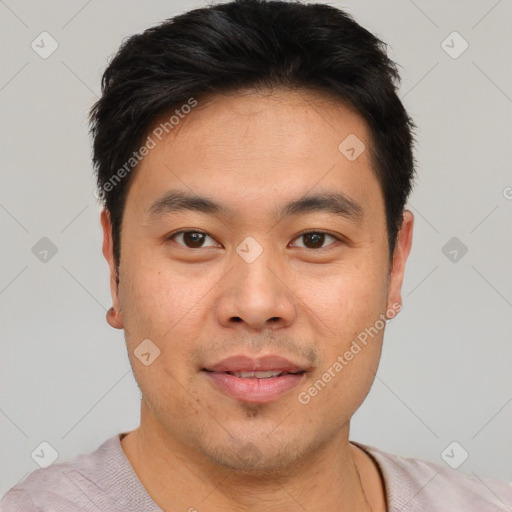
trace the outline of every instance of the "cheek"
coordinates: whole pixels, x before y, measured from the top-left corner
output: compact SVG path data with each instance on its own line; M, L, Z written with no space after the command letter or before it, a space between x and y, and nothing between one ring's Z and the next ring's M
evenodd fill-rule
M322 356L322 364L311 376L308 383L298 398L311 415L321 417L328 423L339 426L347 422L361 405L371 388L377 371L381 355L383 337L386 324L382 316L385 309L370 296L361 295L357 300L353 298L346 303L341 299L339 304L343 304L337 314L332 316L331 329L337 334L328 338L320 339Z
M387 288L386 274L382 265L362 261L357 264L332 273L327 283L313 278L303 292L310 298L307 304L320 320L319 324L323 330L317 338L322 355L322 366L316 371L311 380L301 403L307 402L311 410L331 408L334 403L339 413L333 412L333 421L343 421L339 414L345 417L347 412L355 412L371 388L380 359L385 323ZM305 293L306 289L310 290L309 296Z
M387 280L384 266L380 263L371 259L360 258L359 262L346 262L330 270L328 274L323 270L308 272L306 277L302 277L296 281L301 300L321 321L322 335L339 340L336 345L338 349L344 348L338 344L342 340L346 340L354 336L366 328L374 324L380 313L385 313L387 301ZM328 344L334 348L333 343Z
M126 264L121 276L120 299L123 312L127 350L135 378L143 394L151 405L154 414L158 415L166 410L180 411L181 415L190 415L197 405L187 391L190 387L190 370L188 363L194 340L199 338L201 322L197 319L198 309L194 307L199 301L202 290L202 286L190 286L190 281L182 275L167 268L165 262L150 261L139 254L137 258L125 259ZM143 352L139 349L149 339L149 358L139 357Z
M201 339L206 319L205 300L217 277L200 270L194 270L198 275L194 277L190 272L181 271L161 258L145 259L140 251L132 259L125 257L125 267L121 273L120 299L125 327L125 336L130 358L137 378L154 379L153 385L158 385L159 379L167 383L174 376L181 382L191 376L187 374L189 367L188 360L197 340ZM153 372L147 372L136 359L133 353L142 341L147 339L154 343L160 352L158 357L153 364ZM172 376L164 373L166 369ZM158 378L151 374L158 374Z
M170 262L160 254L144 254L138 251L133 254L126 250L125 267L121 269L120 300L124 314L125 326L134 329L147 336L152 335L158 338L165 338L170 332L182 319L194 314L195 307L208 289L209 279L195 278L185 271L180 271L180 267L172 266ZM146 333L140 332L146 329Z

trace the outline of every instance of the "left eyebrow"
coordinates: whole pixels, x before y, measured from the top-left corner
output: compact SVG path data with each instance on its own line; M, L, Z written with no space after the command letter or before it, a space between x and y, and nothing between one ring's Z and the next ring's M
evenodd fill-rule
M286 217L318 212L331 213L348 219L354 222L360 222L364 216L364 208L358 203L343 193L325 193L314 195L308 195L288 203L274 211L274 215L279 221ZM190 194L176 190L167 193L153 203L149 209L148 218L155 219L167 214L186 210L199 212L224 217L232 216L233 212L227 207L209 198Z
M315 212L322 212L331 213L340 216L357 223L363 219L364 215L364 208L358 203L343 193L325 193L316 195L308 195L286 204L278 213L278 219L280 220L288 216L297 215L302 215Z

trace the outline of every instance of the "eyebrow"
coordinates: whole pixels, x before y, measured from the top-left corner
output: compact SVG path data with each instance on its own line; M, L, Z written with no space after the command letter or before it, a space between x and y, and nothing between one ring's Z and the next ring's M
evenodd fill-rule
M304 196L297 200L292 201L274 211L274 215L279 221L286 217L316 212L325 212L344 217L354 222L360 222L364 215L364 208L358 203L344 194L338 193L324 193ZM156 220L164 215L182 211L194 211L222 217L232 216L233 212L227 207L209 198L186 193L181 191L169 191L150 206L147 217L151 220Z

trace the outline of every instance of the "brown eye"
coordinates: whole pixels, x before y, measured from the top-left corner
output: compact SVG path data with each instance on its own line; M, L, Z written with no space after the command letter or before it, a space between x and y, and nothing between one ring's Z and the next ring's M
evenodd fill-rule
M327 233L319 231L311 231L313 232L304 233L295 239L298 240L303 239L303 248L312 249L319 249L323 248L326 238L330 238L335 241L339 241L339 239ZM331 242L328 246L333 244Z
M181 231L169 237L169 239L176 240L179 244L184 246L188 248L193 248L213 247L217 245L216 243L207 246L203 245L205 241L209 238L214 241L212 237L203 232L197 231Z

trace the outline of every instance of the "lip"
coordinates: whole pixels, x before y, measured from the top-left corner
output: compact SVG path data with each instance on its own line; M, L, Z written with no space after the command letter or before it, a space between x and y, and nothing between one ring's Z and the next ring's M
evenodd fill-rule
M269 355L258 358L252 358L242 355L236 355L224 359L212 366L209 366L204 369L213 372L219 372L260 371L273 371L294 372L303 371L307 370L306 366L294 363L283 357L275 355Z
M225 373L203 371L211 383L220 391L240 401L252 403L266 403L276 400L298 385L305 377L305 373L293 374L287 374L280 376L263 379L255 378L241 378Z
M280 356L270 355L254 359L246 356L240 355L226 358L212 366L203 369L204 374L215 388L227 395L240 401L251 403L267 403L278 399L300 384L305 379L307 368ZM266 378L242 378L225 372L240 372L242 371L269 371L294 372L279 376Z

